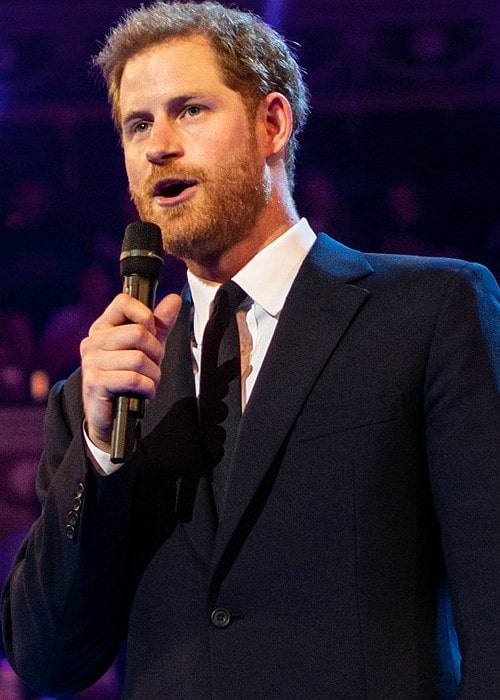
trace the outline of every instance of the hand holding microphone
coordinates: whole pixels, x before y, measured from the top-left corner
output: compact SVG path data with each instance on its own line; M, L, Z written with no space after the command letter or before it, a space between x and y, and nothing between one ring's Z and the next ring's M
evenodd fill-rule
M161 376L160 364L163 358L165 341L176 319L181 303L179 295L168 295L154 309L156 288L163 261L163 253L160 230L155 224L137 222L127 227L120 257L120 269L123 279L123 293L118 295L91 327L88 337L81 343L83 400L88 434L92 442L110 454L113 462L124 462L130 457L135 443L135 428L143 413L145 399L153 398Z
M127 226L120 256L120 272L123 279L123 292L146 305L150 309L154 308L158 282L163 262L163 252L161 232L157 225L145 222L137 222ZM115 463L125 462L131 455L134 447L136 422L144 416L144 398L131 392L126 392L115 396L114 403L113 428L111 446L111 461Z

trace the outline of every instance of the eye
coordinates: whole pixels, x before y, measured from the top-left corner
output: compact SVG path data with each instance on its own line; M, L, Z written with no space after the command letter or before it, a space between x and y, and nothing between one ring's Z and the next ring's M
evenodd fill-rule
M183 114L189 117L198 117L203 110L203 107L200 105L190 105L186 107Z
M132 131L135 133L143 133L147 131L150 125L147 121L141 121L136 123L133 127Z

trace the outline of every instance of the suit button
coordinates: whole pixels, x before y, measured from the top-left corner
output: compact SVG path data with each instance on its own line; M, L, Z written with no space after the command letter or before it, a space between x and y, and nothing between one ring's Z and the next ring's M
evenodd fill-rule
M231 614L227 609L221 608L215 608L211 614L211 621L216 627L223 628L227 627L230 623L231 619Z
M66 527L66 536L69 538L67 539L73 540L75 536L75 529L71 524L67 524Z
M78 521L78 513L74 512L75 511L70 511L68 514L67 521L70 525L75 526Z

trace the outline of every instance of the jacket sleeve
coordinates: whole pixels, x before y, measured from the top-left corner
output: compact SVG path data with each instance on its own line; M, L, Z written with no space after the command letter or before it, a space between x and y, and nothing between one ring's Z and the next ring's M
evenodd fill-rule
M50 395L44 426L44 448L37 479L37 493L42 506L42 514L34 524L18 555L3 593L2 604L2 625L8 658L14 669L29 686L42 694L53 694L81 689L93 683L112 662L123 635L131 591L127 557L128 537L135 469L131 462L109 477L98 477L86 457L82 425L80 375L78 371L67 382L56 385Z
M457 274L451 275L435 326L428 361L425 392L427 453L433 494L440 530L462 660L462 678L459 696L462 700L481 698L500 698L500 361L500 290L493 276L481 265L464 264Z

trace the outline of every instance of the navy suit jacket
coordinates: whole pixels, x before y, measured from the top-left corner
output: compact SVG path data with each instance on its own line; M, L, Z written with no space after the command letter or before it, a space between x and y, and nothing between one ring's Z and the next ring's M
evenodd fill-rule
M481 266L457 261L358 253L321 234L297 275L241 423L225 510L216 527L200 456L190 352L190 306L186 300L167 345L162 382L142 424L142 437L135 456L116 473L102 479L90 467L83 444L80 373L53 389L46 417L46 441L37 484L44 511L23 546L4 594L2 623L12 666L37 690L50 693L87 686L109 666L123 637L128 637L124 697L133 700L148 698L302 698L369 699L500 698L500 458L500 292L491 274ZM448 595L449 591L462 659L460 671Z

